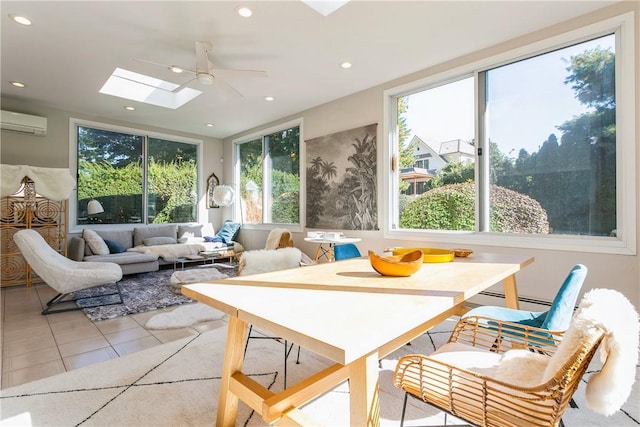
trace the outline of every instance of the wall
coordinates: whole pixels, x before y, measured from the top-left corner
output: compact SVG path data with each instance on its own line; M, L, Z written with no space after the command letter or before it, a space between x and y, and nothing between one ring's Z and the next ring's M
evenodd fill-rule
M636 46L636 70L640 70L640 56L637 49L640 45L639 34L640 2L624 2L562 24L530 34L405 77L282 119L280 122L303 117L303 139L306 140L372 123L378 123L378 165L382 164L382 154L385 149L383 131L383 91L410 82L490 56L503 52L632 10L635 10ZM553 298L560 284L572 266L580 262L588 266L589 272L583 291L601 287L619 289L636 305L640 308L639 263L638 256L599 254L591 253L474 246L467 245L476 251L514 253L535 256L535 262L517 275L518 287L521 296L549 301ZM368 249L381 253L386 247L403 246L415 247L419 242L386 239L381 231L351 232L347 235L363 238L358 245L364 255ZM247 249L262 248L269 230L251 230L244 227L239 238ZM317 247L303 241L307 231L293 233L295 245L312 257ZM259 129L252 129L225 139L224 144L225 158L232 158L234 139ZM384 217L382 209L385 205L382 192L385 177L378 173L378 199L380 226ZM640 111L640 73L636 73L636 112ZM473 301L480 303L504 304L494 298L480 297ZM231 183L232 177L231 165L225 164L225 180ZM640 124L636 121L636 139L640 134ZM499 292L503 289L498 285L491 289ZM275 122L264 125L269 128L279 122ZM637 217L640 208L636 207Z
M213 171L218 177L222 177L222 166L220 162L222 155L222 141L219 139L155 128L124 122L116 121L75 112L68 112L10 99L2 98L1 103L2 109L7 110L47 117L47 135L43 137L28 135L2 130L0 137L0 162L8 164L25 164L44 167L65 168L69 167L69 119L74 118L168 134L203 140L202 197L199 203L199 212L203 222L211 222L217 230L225 218L221 209L206 209L205 191L206 179Z

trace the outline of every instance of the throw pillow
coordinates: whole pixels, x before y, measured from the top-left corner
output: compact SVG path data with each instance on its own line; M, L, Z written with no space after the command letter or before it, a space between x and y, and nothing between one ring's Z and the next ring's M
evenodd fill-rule
M239 232L241 224L236 222L226 221L222 227L216 235L221 238L227 244L232 242L237 236Z
M122 253L126 251L126 250L125 246L118 242L113 240L107 239L103 239L108 248L110 253L114 254L117 253Z
M108 247L102 238L95 231L88 229L83 229L83 237L85 241L91 250L93 254L98 255L108 255L110 252Z
M169 244L174 244L178 242L175 238L169 237L158 236L156 237L151 237L143 239L143 244L146 246L151 246Z

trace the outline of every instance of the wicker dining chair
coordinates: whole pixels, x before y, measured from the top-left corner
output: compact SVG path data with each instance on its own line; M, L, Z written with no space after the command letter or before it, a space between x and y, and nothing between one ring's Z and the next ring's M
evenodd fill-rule
M564 332L549 331L529 326L473 316L461 319L454 328L447 344L430 356L420 355L408 355L399 359L394 376L394 385L406 392L402 414L401 426L403 426L408 395L412 395L450 414L474 424L484 426L553 426L562 425L561 418L603 337L603 332L598 330L584 339L567 360L547 381L533 385L523 385L524 381L519 381L519 385L503 380L488 366L495 366L506 351L520 349L539 358L551 358L556 351ZM493 328L482 327L490 321Z

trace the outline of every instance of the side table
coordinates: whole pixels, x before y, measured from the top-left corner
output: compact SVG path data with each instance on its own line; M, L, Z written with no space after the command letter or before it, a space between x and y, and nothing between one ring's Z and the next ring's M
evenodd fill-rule
M334 238L316 237L308 237L303 239L306 240L304 241L318 243L318 249L316 250L315 259L316 262L323 257L327 259L329 262L333 262L335 259L333 247L337 244L350 243L355 243L361 241L361 238L349 237ZM327 245L326 247L322 245Z

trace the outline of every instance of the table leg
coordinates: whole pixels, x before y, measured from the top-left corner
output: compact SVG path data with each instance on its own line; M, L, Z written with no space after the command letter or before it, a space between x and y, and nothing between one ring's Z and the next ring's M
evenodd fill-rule
M376 351L351 363L349 371L350 407L350 425L357 426L378 427L380 423L379 414L379 397L378 374L379 369L378 362L378 352Z
M219 396L216 425L219 427L234 427L237 415L239 399L235 394L231 393L229 388L231 376L236 372L241 370L244 358L244 344L246 340L247 330L248 324L233 316L229 316L228 328L223 366Z
M503 280L503 284L505 295L505 305L510 308L519 309L519 302L515 274L508 277Z

